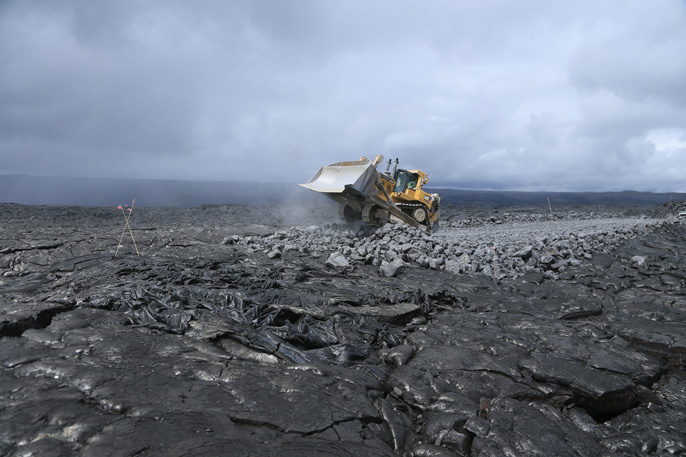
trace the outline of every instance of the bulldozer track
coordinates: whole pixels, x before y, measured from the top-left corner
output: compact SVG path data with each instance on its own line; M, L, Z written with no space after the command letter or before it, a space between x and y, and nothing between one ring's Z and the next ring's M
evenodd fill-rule
M401 208L411 208L422 207L426 208L426 205L422 204L402 203L396 203L396 207L397 206Z
M362 220L372 225L380 226L388 222L390 215L388 212L388 210L376 204L371 204L365 206L361 214Z

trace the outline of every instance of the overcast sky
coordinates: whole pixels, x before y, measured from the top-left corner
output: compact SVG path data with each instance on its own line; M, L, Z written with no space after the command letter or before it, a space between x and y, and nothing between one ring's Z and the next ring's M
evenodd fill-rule
M377 154L400 159L402 167L427 170L433 184L451 183L454 187L472 189L586 191L623 190L686 191L686 0L272 0L190 1L1 0L0 5L0 174L100 177L306 182L322 165Z

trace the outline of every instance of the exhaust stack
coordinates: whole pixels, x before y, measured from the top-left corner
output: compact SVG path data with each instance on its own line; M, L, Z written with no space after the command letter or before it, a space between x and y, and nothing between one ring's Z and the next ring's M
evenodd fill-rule
M395 176L397 169L399 165L399 160L397 157L394 163L392 174L392 176Z

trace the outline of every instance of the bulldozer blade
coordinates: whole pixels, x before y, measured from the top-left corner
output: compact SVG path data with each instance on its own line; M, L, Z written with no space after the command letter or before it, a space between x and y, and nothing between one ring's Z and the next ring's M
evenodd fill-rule
M342 162L323 167L305 184L299 184L303 187L321 193L332 193L339 194L351 189L364 194L372 183L376 181L376 168L374 164L368 161L362 162Z

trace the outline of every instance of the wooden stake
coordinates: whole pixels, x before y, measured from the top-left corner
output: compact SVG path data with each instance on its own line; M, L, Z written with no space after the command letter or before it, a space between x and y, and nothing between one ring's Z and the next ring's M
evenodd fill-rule
M132 202L131 209L130 207L128 216L121 205L118 207L122 212L125 219L125 226L120 237L120 240L118 244L117 248L115 252L115 256L117 256L119 248L120 248L123 240L124 235L127 229L128 229L138 256L140 256L131 228L129 224L129 219L131 218L133 207L135 204L135 198Z

